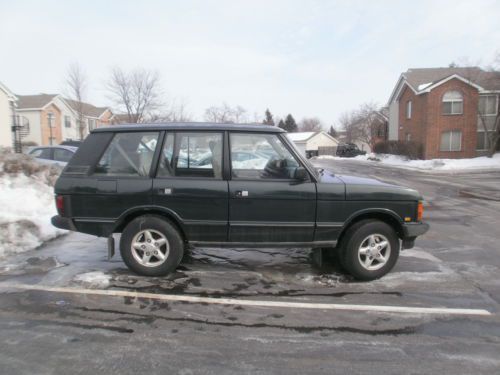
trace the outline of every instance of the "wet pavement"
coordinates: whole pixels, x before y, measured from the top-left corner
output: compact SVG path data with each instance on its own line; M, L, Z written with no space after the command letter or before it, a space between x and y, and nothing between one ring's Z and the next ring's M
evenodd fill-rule
M457 174L416 172L348 160L336 161L317 160L318 166L328 167L340 174L367 176L416 188L424 195L427 208L425 215L432 229L417 241L414 249L404 251L392 272L380 280L364 283L352 281L336 264L315 265L309 249L190 249L176 273L164 278L139 277L129 272L119 257L107 261L106 240L74 233L49 242L42 248L0 261L0 363L3 374L44 374L91 373L124 374L141 372L177 374L285 373L456 374L494 374L500 372L500 247L500 203L462 195L462 190L490 188L500 182L500 173ZM253 306L201 302L169 301L133 296L134 292L243 300L414 307L487 309L492 316L376 312ZM15 289L13 284L130 292L121 296Z

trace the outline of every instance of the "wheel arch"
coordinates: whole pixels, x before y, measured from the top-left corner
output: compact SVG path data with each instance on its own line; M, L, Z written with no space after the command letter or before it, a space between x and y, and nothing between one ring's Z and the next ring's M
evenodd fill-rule
M341 244L347 230L355 224L361 221L371 219L378 220L383 222L391 226L395 231L398 237L402 239L404 234L403 229L403 223L401 219L394 211L387 209L367 209L355 213L348 218L342 228L338 240L338 244Z
M113 233L121 233L127 224L136 218L141 216L148 215L152 215L159 216L168 220L177 228L181 236L184 241L188 241L188 239L184 225L182 220L174 211L164 208L153 206L141 206L132 208L124 212L116 221L113 231Z

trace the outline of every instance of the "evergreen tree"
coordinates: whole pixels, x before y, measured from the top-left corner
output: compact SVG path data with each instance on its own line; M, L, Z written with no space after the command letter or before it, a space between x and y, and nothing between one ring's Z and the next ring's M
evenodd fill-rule
M295 120L291 114L288 114L286 117L284 124L284 129L288 132L296 132L298 131L298 127Z
M273 116L269 110L270 109L266 109L265 114L265 119L263 120L263 124L268 125L275 126L275 122L274 121Z
M333 126L331 126L329 131L328 134L334 138L338 137L337 136L337 132Z
M278 124L278 128L279 127L283 129L285 129L285 124L281 118Z

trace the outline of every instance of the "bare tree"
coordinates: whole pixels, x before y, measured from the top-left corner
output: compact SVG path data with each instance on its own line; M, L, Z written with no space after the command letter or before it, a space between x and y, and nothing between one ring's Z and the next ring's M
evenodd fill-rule
M484 145L487 150L487 156L492 157L497 150L500 139L500 109L497 104L499 100L498 94L479 95L478 106L478 125L483 131L478 133L478 138L481 134L485 136ZM466 66L456 65L465 68L463 75L469 82L476 83L482 81L494 81L500 83L500 51L494 60L492 64L483 69L467 64Z
M247 112L244 108L239 105L233 108L226 103L224 103L220 106L213 106L206 109L204 117L206 121L210 122L219 123L239 123L248 121Z
M299 124L299 131L308 132L318 132L323 130L322 124L318 117L313 117L311 118L303 118Z
M148 117L148 121L153 122L189 122L193 121L192 116L187 110L187 106L186 101L182 100L179 102L173 101L164 112L160 113L154 113Z
M162 93L161 90L161 82L159 73L155 71L143 69L136 69L129 72L124 72L119 66L112 69L110 78L106 85L106 87L110 95L110 99L113 100L115 105L128 116L128 122L133 123L142 123L150 120L157 115L157 111L161 110L163 104L160 98Z
M248 121L247 112L247 110L243 108L244 107L237 105L233 110L233 116L236 124L237 123L244 123Z
M373 147L376 136L379 132L379 127L383 125L383 121L381 118L377 104L373 103L363 103L358 109L348 112L342 114L339 119L339 123L346 133L346 142L351 143L358 141L368 144L371 147Z
M69 98L75 103L71 106L77 115L77 124L80 140L83 140L85 133L85 129L84 98L86 94L87 86L87 78L81 66L76 62L69 65L66 75L66 90Z
M496 153L499 141L500 141L500 112L497 104L499 100L497 95L493 95L489 96L479 96L478 115L479 121L485 137L485 148L487 148L487 156L491 157ZM500 80L500 71L498 80Z

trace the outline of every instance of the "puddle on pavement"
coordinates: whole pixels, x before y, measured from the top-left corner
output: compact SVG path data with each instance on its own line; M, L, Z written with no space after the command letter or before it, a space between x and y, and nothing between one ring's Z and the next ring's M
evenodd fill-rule
M43 258L41 257L32 257L28 258L22 262L16 263L8 263L0 266L0 276L13 276L28 275L41 274L46 273L54 269L66 266L66 264L59 262L57 258L52 256L52 257Z
M335 292L312 294L311 288L331 288L352 280L341 272L338 266L327 261L321 266L316 265L309 249L240 249L196 248L188 251L176 272L166 277L154 278L137 276L124 269L114 270L110 287L151 293L190 294L199 296L229 298L248 296L322 296L335 296ZM339 297L347 294L339 293Z

